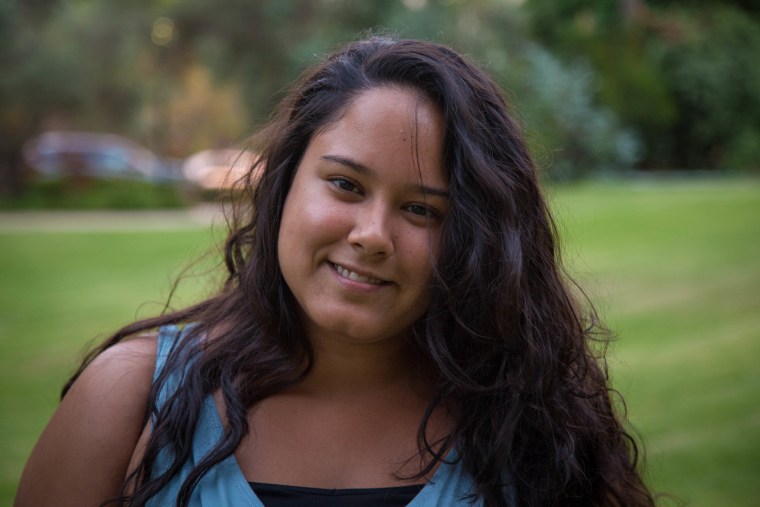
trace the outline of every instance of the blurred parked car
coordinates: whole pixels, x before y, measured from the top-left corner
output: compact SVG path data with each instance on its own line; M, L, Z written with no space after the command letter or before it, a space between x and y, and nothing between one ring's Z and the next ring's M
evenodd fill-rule
M226 189L232 187L251 167L257 155L253 152L236 149L219 149L217 150L204 150L188 157L183 164L182 171L186 179L207 190Z
M114 178L118 179L169 180L181 178L178 162L167 159L162 159L149 150L126 138L114 134L66 131L55 131L45 133L27 142L24 148L24 158L28 166L41 176L47 178Z

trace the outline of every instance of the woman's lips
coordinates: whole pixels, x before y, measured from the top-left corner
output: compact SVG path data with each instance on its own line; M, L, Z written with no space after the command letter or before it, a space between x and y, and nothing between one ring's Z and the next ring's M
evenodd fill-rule
M388 283L387 281L368 275L358 273L342 265L330 262L330 263L334 270L336 272L342 277L353 281L375 285L382 285Z

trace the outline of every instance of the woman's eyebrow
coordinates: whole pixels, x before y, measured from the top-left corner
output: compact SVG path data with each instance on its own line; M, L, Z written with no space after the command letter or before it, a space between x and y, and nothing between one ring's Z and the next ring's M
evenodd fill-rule
M363 175L372 177L376 176L375 171L364 165L358 162L348 158L342 156L336 155L322 155L321 159L340 164L346 166L351 169Z
M376 172L367 166L349 158L337 155L324 155L320 157L323 161L324 160L345 166L358 173L371 177L376 177ZM411 185L410 189L421 194L449 198L448 190L423 185Z

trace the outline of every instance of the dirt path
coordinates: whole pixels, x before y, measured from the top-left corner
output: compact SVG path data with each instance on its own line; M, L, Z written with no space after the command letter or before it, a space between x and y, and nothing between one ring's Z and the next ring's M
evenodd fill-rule
M152 231L186 229L209 227L213 225L224 225L224 218L220 209L214 205L202 205L192 208L177 210L151 210L117 211L106 210L92 211L24 211L0 212L0 233L15 232L65 232Z

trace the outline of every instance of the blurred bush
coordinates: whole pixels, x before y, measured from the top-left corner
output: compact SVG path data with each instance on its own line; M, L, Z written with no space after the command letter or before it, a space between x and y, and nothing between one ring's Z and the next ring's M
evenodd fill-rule
M697 169L760 171L760 66L756 64L760 51L760 3L740 0L673 2L665 0L574 0L562 3L551 0L527 0L525 6L534 36L564 61L586 58L600 76L598 97L624 124L638 132L644 149L640 166L644 168Z
M760 33L760 23L745 15L737 8L721 5L712 5L681 12L667 12L665 19L680 29L680 40L673 44L663 45L656 61L671 88L675 105L680 114L674 124L673 155L687 167L706 167L760 170Z
M632 168L639 159L642 149L640 140L634 132L621 126L619 121L612 111L599 105L595 98L595 88L596 74L590 66L581 62L571 65L564 64L553 55L541 47L535 46L526 53L527 65L526 73L513 87L519 91L520 103L528 133L529 144L539 163L551 179L564 180Z
M84 182L64 179L40 181L27 184L21 194L14 197L0 199L0 209L10 210L31 209L131 209L176 208L186 206L188 201L179 185L175 183L156 183L134 180L111 180L101 179Z

